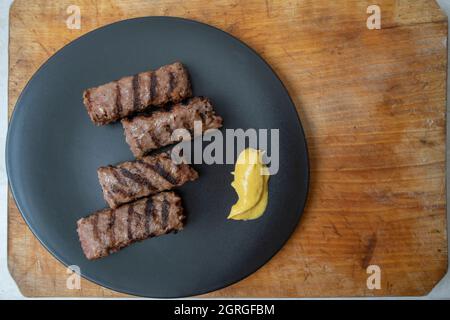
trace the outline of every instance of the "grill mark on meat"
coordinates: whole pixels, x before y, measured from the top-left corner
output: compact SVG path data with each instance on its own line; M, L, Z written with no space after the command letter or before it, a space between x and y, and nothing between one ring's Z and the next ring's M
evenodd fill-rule
M134 74L132 81L133 99L133 103L132 110L135 111L140 105L139 85L139 76L137 73L135 76Z
M113 187L112 186L111 190L106 191L106 194L105 199L108 198L112 199L114 198L114 194L112 194L117 192L117 189ZM103 186L102 187L103 189Z
M127 236L129 240L132 240L132 221L135 213L134 209L134 205L132 204L130 204L128 208L127 225Z
M116 185L115 185L111 187L111 191L114 193L118 193L124 196L129 196L129 193L126 191L120 188Z
M144 151L142 146L141 139L136 139L135 144L136 142L136 148L142 151Z
M151 101L155 101L156 96L157 94L156 90L157 86L157 79L156 74L155 72L151 72L150 89L150 97Z
M114 112L120 117L122 112L123 106L122 108L121 98L120 85L118 81L116 83L116 99L115 108Z
M162 204L161 212L162 224L162 228L165 229L167 228L168 224L169 207L169 203L167 200L166 196L164 195L163 201Z
M153 202L151 198L148 198L145 205L145 218L146 216L145 223L145 228L147 234L148 232L149 236L151 232L150 228L150 224L152 219L154 209Z
M157 136L156 136L151 130L147 132L155 146L155 149L161 147L160 142ZM140 150L144 151L142 147L143 146L140 146Z
M144 177L138 174L133 173L130 171L124 168L119 168L120 171L122 175L136 183L140 185L144 185L150 189L151 190L156 190L156 188L152 185L150 181Z
M175 78L173 73L171 72L169 72L169 86L167 94L168 98L170 98L172 92L175 87Z
M113 211L110 217L109 226L108 224L108 229L110 233L111 244L114 244L115 242L115 234L114 230L115 218L115 211Z
M150 169L156 173L167 181L174 186L178 184L178 180L162 167L161 164L157 163L154 165L141 160L137 160L137 163L139 163L146 167L146 168Z
M161 176L166 180L173 185L177 185L178 181L177 181L176 177L174 177L167 171L163 168L161 164L157 163L156 164L152 166L153 170Z
M118 173L116 169L110 166L111 170L112 173L117 182L117 184L112 187L112 191L116 193L119 193L125 196L129 196L129 193L120 187L126 187L127 185L128 184L124 181L122 176Z
M112 167L110 167L112 171L114 177L119 185L124 186L126 186L127 185L125 181L124 181L122 176L118 173L116 169Z
M136 144L136 148L140 149L139 150L143 151L141 140L142 139L136 139L135 144Z

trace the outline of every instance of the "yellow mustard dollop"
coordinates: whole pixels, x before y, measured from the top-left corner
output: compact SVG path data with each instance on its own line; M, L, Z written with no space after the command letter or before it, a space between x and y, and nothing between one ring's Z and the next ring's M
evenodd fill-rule
M241 152L237 160L233 174L234 176L234 180L231 185L235 190L239 198L237 202L232 207L228 219L241 220L250 220L259 218L264 212L267 206L268 200L268 188L269 172L262 160L263 152L252 148L247 148Z

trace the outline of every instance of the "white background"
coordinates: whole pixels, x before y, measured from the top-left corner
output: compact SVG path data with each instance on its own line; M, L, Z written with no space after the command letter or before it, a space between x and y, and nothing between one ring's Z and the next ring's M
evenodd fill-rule
M23 298L9 273L7 266L7 179L5 169L5 142L7 129L8 119L7 115L8 111L7 88L8 78L8 44L9 8L13 0L0 0L0 299L8 299ZM450 276L448 273L426 298L445 298L450 299ZM437 0L448 17L450 14L450 0ZM450 133L450 129L449 122L447 122L447 133ZM447 83L447 96L450 97L449 86ZM447 146L447 159L449 159L449 149ZM447 175L447 186L450 181ZM447 112L447 120L450 116ZM447 204L449 198L447 193ZM447 206L447 215L449 216Z

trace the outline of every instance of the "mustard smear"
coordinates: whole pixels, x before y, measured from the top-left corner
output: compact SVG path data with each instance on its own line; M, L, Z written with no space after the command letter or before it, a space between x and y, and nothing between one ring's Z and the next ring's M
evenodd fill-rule
M235 190L239 198L237 202L232 207L228 219L241 220L251 220L259 218L265 211L268 201L268 189L269 171L262 161L262 151L251 148L249 148L242 151L239 156L236 163L234 172L231 173L234 175L234 180L231 185Z

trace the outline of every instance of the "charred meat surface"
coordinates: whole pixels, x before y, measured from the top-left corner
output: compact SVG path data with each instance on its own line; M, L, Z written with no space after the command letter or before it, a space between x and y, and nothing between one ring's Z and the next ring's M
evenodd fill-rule
M177 103L192 96L191 86L188 71L179 61L172 64L163 66L156 70L144 72L131 76L124 77L118 80L96 87L85 90L83 96L83 101L85 106L92 121L97 125L102 125L110 123L144 110L151 106L159 106L169 103Z
M190 165L183 163L177 164L173 162L169 154L165 152L154 156L147 156L135 161L124 162L115 166L110 166L100 167L97 172L98 176L103 192L104 197L111 208L115 208L122 204L133 201L139 198L177 187L194 180L198 179L198 174Z
M194 132L194 122L198 121L202 123L202 131L219 128L222 126L222 118L216 115L210 100L204 97L195 97L173 106L168 110L160 111L156 111L149 115L139 115L130 119L122 119L126 140L130 147L133 154L139 158L151 151L167 145L178 142L172 140L172 133L178 129L185 129L190 133Z
M81 219L77 222L78 227L77 230L82 249L87 259L95 259L103 257L115 252L137 241L166 234L172 232L176 232L183 229L183 222L185 218L180 198L174 192L163 192L153 196L139 200L135 202L121 206L115 209L106 209L96 212L89 216Z

